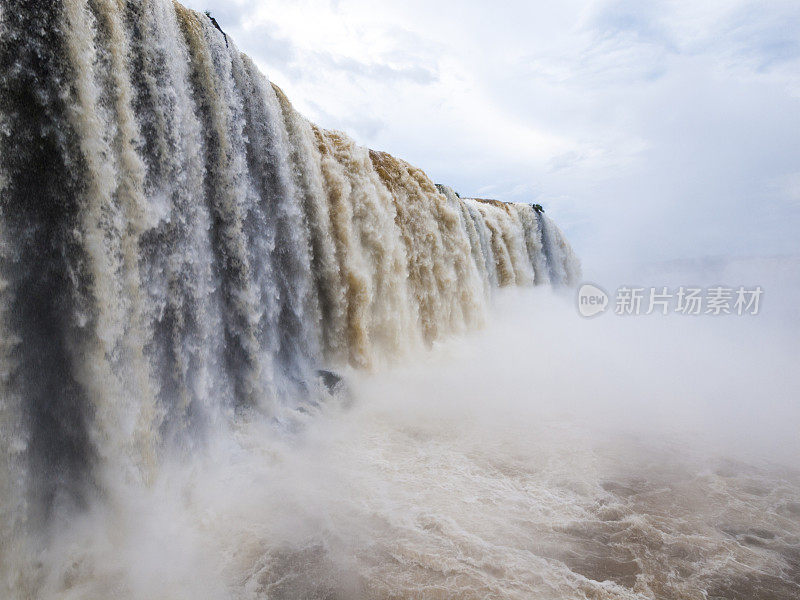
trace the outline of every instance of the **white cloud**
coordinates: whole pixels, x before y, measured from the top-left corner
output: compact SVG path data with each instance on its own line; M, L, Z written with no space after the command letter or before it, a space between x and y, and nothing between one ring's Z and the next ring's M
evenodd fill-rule
M559 3L513 1L494 5L483 2L388 2L356 0L329 2L275 0L190 2L195 9L210 8L233 38L288 95L300 111L323 126L345 130L359 142L401 156L465 194L491 194L507 200L537 200L560 221L587 262L630 256L658 259L714 254L764 254L798 252L794 234L800 220L794 185L782 185L800 170L800 6L796 2L731 0L659 2L570 0Z

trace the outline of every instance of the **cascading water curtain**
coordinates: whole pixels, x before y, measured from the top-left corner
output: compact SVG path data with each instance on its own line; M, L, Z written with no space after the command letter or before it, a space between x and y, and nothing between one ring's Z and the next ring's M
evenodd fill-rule
M105 489L109 476L146 484L167 444L189 451L203 429L250 410L285 424L320 394L314 373L320 368L364 367L395 358L436 339L480 325L494 288L507 285L573 284L579 276L579 264L556 224L531 206L461 198L448 188L435 186L422 171L387 154L360 147L342 134L320 129L299 116L282 93L206 17L167 0L77 0L26 2L7 0L0 9L0 381L2 553L10 553L22 529L83 505L90 490Z

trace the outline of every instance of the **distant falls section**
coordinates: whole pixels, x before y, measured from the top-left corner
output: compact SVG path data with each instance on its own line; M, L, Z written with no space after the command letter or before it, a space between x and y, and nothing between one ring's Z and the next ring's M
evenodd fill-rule
M28 2L5 0L0 8L0 429L0 537L10 544L17 529L84 505L93 493L109 494L111 479L146 485L168 447L191 453L204 431L246 414L265 415L280 427L312 409L321 393L318 369L368 368L482 324L494 289L505 286L572 285L579 276L579 264L559 228L532 205L462 198L404 161L359 146L343 134L318 128L296 112L286 98L209 18L167 0L75 0Z

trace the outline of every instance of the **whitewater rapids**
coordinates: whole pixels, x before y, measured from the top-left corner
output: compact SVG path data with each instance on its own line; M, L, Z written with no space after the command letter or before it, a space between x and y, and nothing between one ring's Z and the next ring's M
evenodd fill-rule
M60 525L49 548L37 556L39 570L19 572L18 585L30 574L37 598L226 599L289 598L400 598L795 599L800 581L800 477L794 466L779 466L798 454L797 439L775 463L775 450L754 438L760 427L741 427L759 417L761 408L740 405L753 377L766 382L762 392L779 405L788 393L779 376L792 362L783 355L736 345L668 323L633 323L622 333L617 322L583 322L563 299L544 292L501 295L498 310L486 332L441 345L407 366L365 375L352 374L353 396L346 406L331 404L299 435L277 435L263 420L240 422L217 433L206 449L188 460L167 463L149 488L133 487L110 503L98 502L86 513ZM725 348L739 354L733 365L740 374L722 383L712 354ZM773 443L785 444L798 417L793 412L790 425L764 421ZM637 348L658 338L662 352L644 355ZM680 356L673 351L689 340L694 349Z

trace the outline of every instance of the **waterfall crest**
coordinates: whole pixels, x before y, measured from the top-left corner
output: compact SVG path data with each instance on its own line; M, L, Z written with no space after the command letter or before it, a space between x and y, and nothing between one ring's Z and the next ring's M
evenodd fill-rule
M366 367L392 360L441 338L481 325L494 288L512 285L572 285L579 278L579 264L557 225L533 206L467 198L434 183L419 169L389 155L358 146L345 135L311 125L207 17L166 0L70 0L32 3L8 0L0 14L0 414L3 540L17 539L12 533L26 520L45 520L55 512L81 506L92 490L108 490L107 478L146 483L166 445L190 452L201 430L240 413L258 412L284 424L312 408L322 392L315 374L321 368Z

